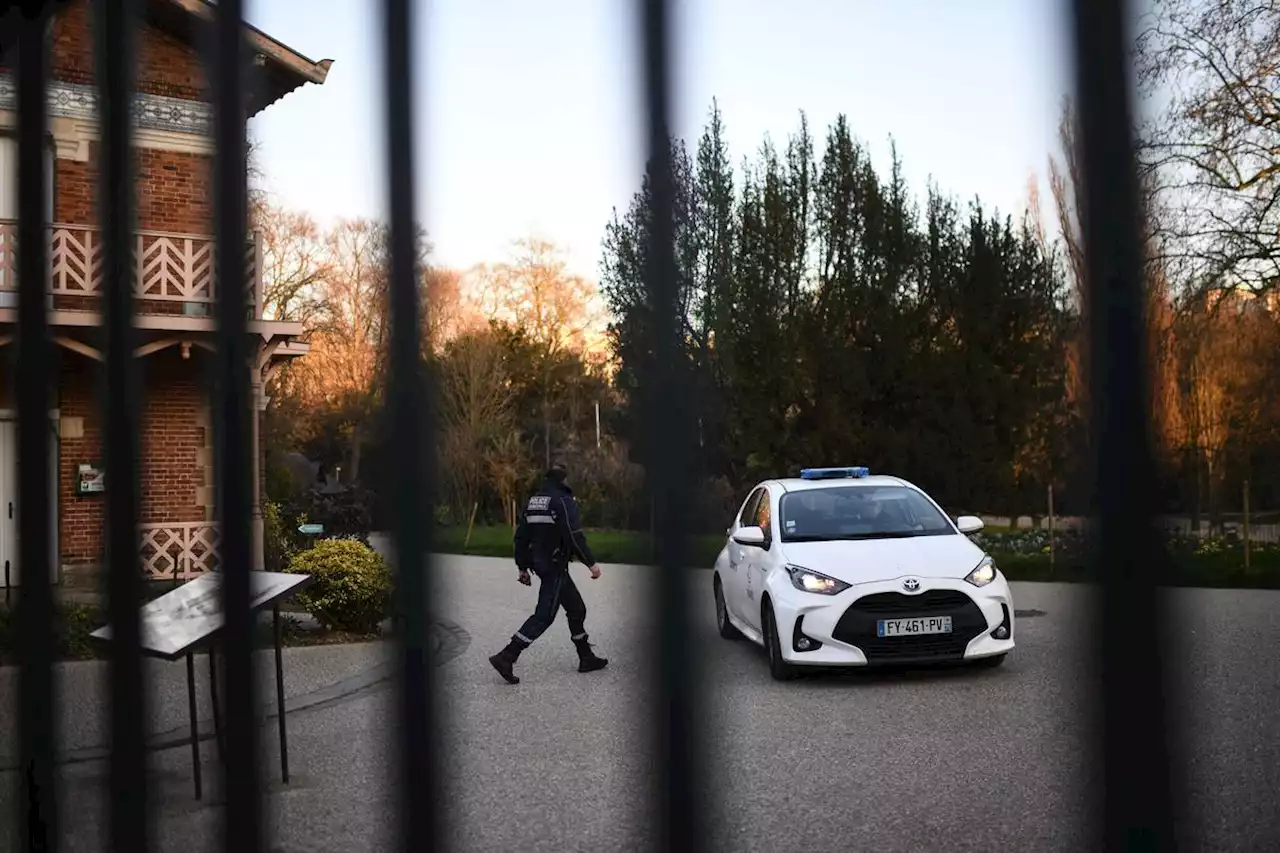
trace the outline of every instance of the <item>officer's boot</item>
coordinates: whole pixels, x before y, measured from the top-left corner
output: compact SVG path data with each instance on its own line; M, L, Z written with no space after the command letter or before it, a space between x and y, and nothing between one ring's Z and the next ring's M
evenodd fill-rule
M511 684L518 684L521 680L513 673L513 666L521 653L529 645L513 636L507 646L495 655L489 657L489 662L506 681Z
M585 633L582 637L573 640L580 657L579 672L592 672L603 668L607 665L608 660L595 655Z

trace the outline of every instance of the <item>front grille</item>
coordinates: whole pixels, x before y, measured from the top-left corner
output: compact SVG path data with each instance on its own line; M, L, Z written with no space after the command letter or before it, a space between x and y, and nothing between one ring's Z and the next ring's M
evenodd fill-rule
M956 660L961 659L969 643L987 628L986 621L976 603L964 592L949 590L932 590L918 595L910 596L897 593L879 593L863 597L853 602L842 615L832 634L834 639L856 646L863 651L869 663L899 663ZM951 615L953 632L946 635L928 635L882 638L877 636L876 622L879 618Z

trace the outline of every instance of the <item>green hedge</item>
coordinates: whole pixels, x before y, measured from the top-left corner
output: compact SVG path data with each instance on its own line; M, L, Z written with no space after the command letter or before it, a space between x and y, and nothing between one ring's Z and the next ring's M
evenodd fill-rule
M1257 545L1251 554L1250 569L1245 571L1242 548L1238 545L1211 540L1196 547L1177 542L1171 550L1168 581L1171 585L1228 588L1280 588L1280 548ZM995 558L1002 571L1010 580L1080 582L1089 579L1088 566L1076 542L1067 537L1065 553L1056 553L1052 567L1048 554L1025 534L984 534L981 542ZM436 528L434 548L437 552L510 558L513 552L512 529L504 526L477 526L471 533L470 542L464 547L466 527ZM654 558L647 533L627 531L588 531L588 541L599 562L642 565L651 563ZM724 543L723 536L699 535L692 539L688 563L696 567L711 567Z

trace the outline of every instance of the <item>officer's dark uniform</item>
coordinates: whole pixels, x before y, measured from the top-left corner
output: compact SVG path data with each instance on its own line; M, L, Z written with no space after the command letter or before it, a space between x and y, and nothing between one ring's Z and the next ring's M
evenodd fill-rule
M549 628L559 608L564 607L571 635L580 657L579 672L595 671L605 666L608 661L592 653L585 627L586 606L568 571L569 561L574 558L591 567L596 563L580 524L578 509L571 490L564 482L566 474L563 465L557 464L549 470L541 486L529 499L515 534L515 559L520 572L531 571L539 577L540 587L536 608L503 650L488 660L509 683L519 683L519 678L513 674L513 666L521 652Z

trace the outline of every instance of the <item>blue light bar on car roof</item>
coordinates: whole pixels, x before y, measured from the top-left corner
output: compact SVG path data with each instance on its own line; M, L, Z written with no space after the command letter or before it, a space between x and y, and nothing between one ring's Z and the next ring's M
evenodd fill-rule
M869 469L865 467L835 467L831 468L807 468L800 471L800 478L808 480L855 478L861 478L869 475Z

